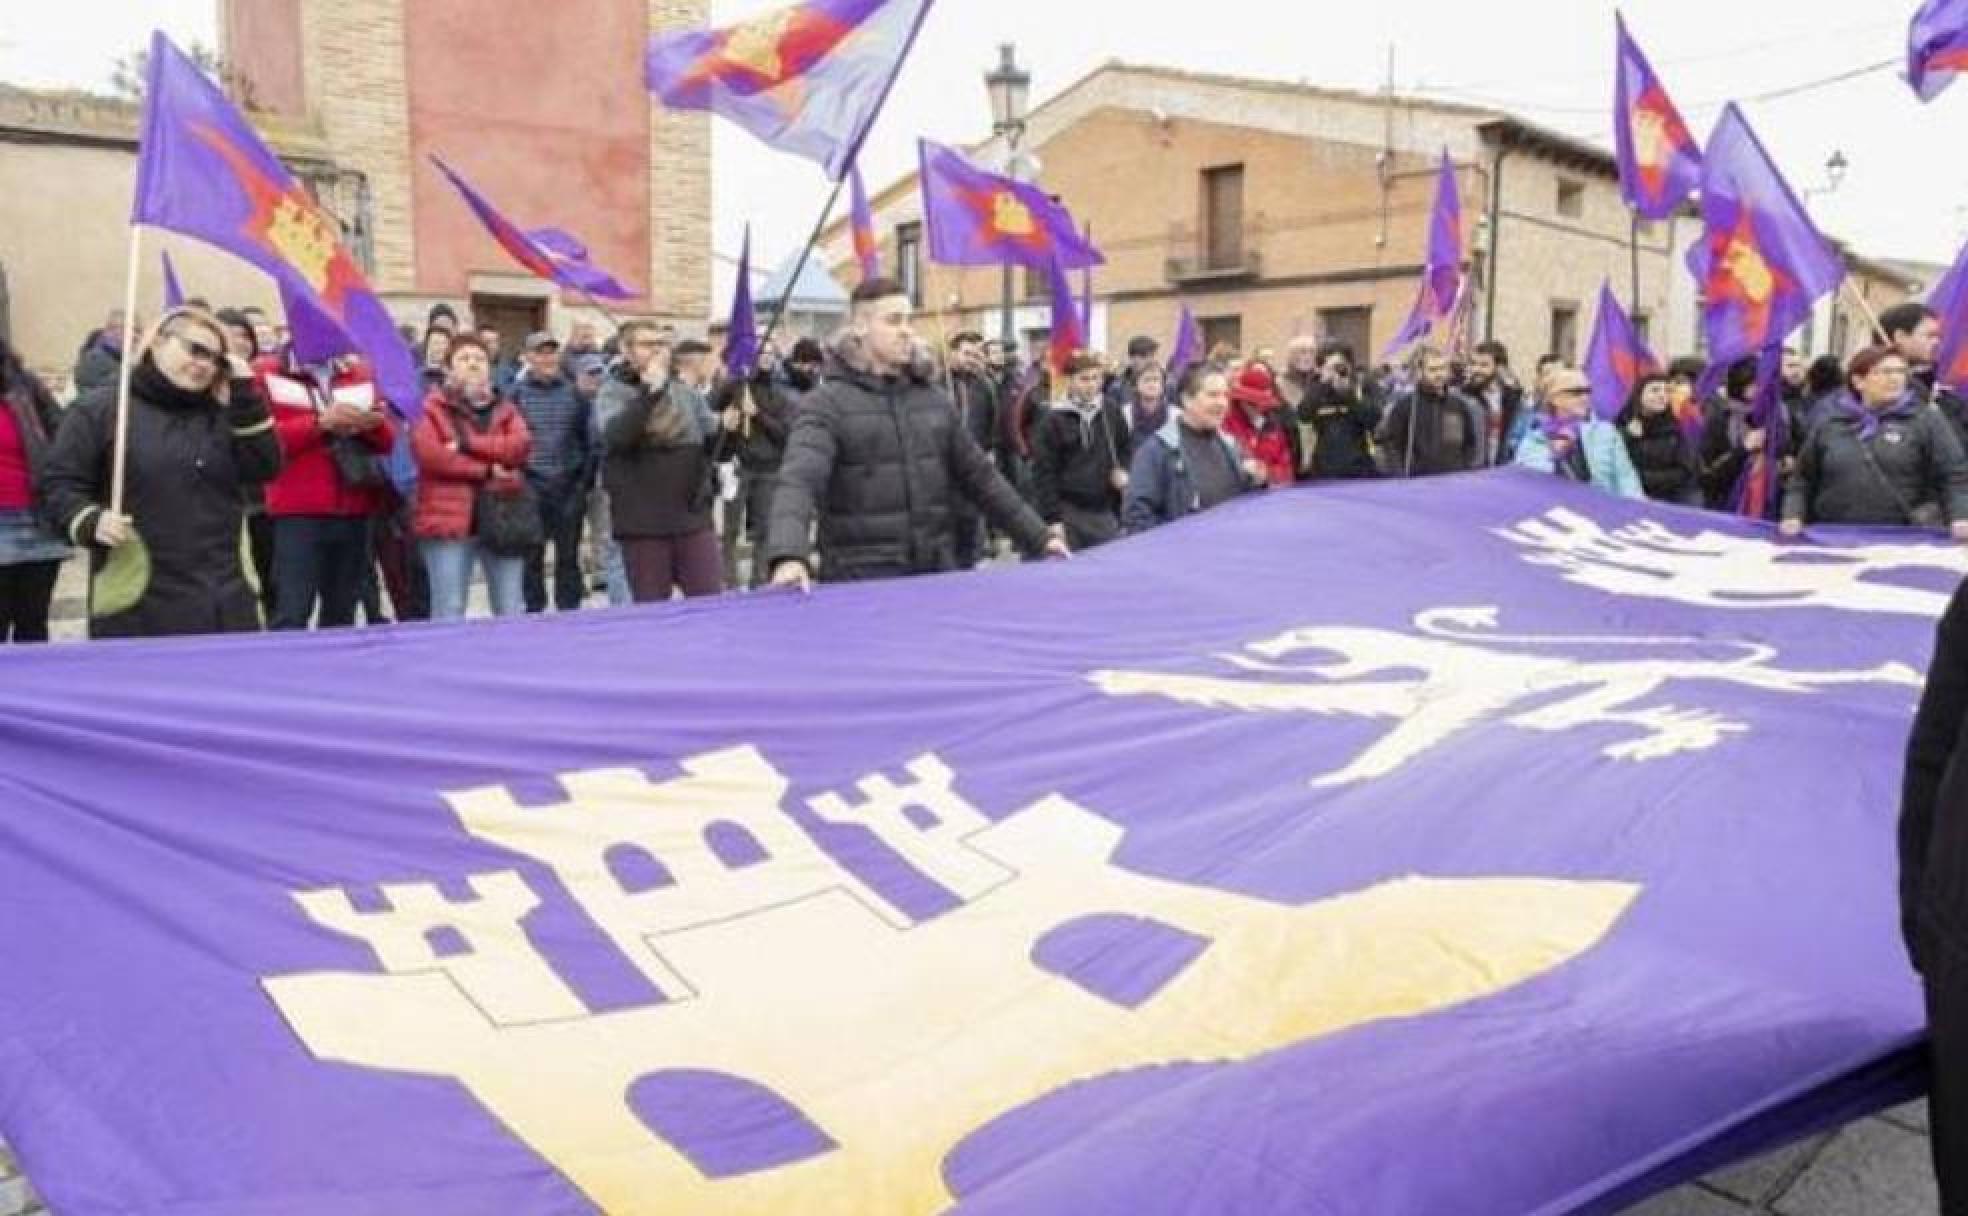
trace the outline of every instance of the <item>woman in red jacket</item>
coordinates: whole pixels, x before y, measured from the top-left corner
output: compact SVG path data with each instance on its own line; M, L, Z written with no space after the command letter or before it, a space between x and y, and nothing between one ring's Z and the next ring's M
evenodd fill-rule
M413 527L429 577L432 620L464 618L474 559L484 571L494 616L516 615L523 611L523 557L494 555L475 537L473 509L481 490L516 494L524 492L523 472L531 447L531 436L517 408L494 391L489 352L474 336L456 337L447 355L445 384L430 396L412 434L412 450L420 472Z
M1231 408L1224 420L1222 430L1234 439L1245 455L1260 462L1265 468L1267 482L1274 487L1288 486L1294 483L1298 460L1293 447L1296 431L1288 411L1282 409L1283 403L1270 370L1265 364L1253 361L1233 377L1230 388Z

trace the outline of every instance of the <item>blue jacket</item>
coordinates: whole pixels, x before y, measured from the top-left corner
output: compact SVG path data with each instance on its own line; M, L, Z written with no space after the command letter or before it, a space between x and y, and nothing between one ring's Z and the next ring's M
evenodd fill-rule
M1181 452L1180 418L1172 415L1159 431L1139 445L1133 457L1121 521L1126 533L1141 532L1173 521L1201 509L1198 494ZM1243 454L1231 438L1220 431L1216 433L1226 461L1238 471L1246 493L1259 488L1242 469Z
M564 372L543 383L526 370L515 379L509 394L525 420L533 441L526 474L538 492L558 497L587 490L599 460L597 446L593 444L593 403L577 390L572 378Z
M1583 421L1580 440L1592 484L1609 494L1636 499L1645 499L1644 487L1632 462L1623 439L1614 425L1597 418ZM1549 443L1542 426L1531 424L1516 448L1514 463L1518 466L1549 473L1557 471Z

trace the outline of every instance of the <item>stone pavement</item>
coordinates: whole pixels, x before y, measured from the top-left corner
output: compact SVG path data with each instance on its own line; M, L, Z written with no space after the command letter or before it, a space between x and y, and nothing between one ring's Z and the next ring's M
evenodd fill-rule
M1717 1173L1630 1209L1624 1216L1933 1216L1939 1210L1929 1156L1925 1105L1915 1103ZM57 589L55 637L70 640L81 638L84 584L78 562L70 562ZM0 1216L47 1216L0 1145ZM485 613L482 586L474 589L473 612Z

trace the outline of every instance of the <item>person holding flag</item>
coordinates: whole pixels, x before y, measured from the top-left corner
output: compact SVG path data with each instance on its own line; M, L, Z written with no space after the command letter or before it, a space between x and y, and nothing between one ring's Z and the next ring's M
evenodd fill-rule
M909 297L898 282L878 278L860 284L852 294L850 324L835 341L826 382L801 404L774 496L764 558L773 585L810 588L813 578L809 538L818 524L820 578L832 582L895 578L955 569L955 497L966 495L1027 554L1068 555L1067 545L1052 534L958 424L955 407L935 385L933 360L914 338Z
M1641 374L1616 422L1647 499L1698 508L1703 505L1699 460L1693 441L1673 412L1669 379L1661 372L1651 371Z
M46 459L42 493L44 516L62 535L92 551L91 637L126 638L260 630L259 602L244 568L241 551L246 487L270 481L281 468L281 447L252 368L228 351L223 329L212 315L187 308L165 312L133 348L124 435L118 439L118 391L114 383L94 390L67 409ZM123 512L116 511L115 464L124 463ZM128 553L112 566L111 554L120 548Z

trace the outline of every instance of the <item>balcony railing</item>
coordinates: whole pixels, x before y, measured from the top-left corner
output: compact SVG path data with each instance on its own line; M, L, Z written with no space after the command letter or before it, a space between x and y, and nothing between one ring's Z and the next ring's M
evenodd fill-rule
M1262 277L1264 217L1259 213L1244 224L1238 240L1211 243L1207 233L1192 225L1180 222L1170 225L1165 262L1165 277L1171 284L1180 285L1214 282L1238 282Z

